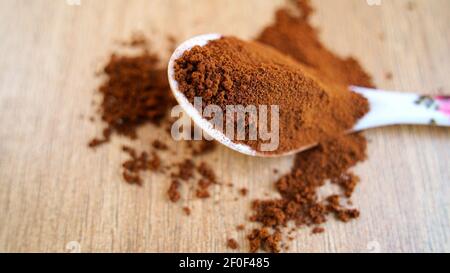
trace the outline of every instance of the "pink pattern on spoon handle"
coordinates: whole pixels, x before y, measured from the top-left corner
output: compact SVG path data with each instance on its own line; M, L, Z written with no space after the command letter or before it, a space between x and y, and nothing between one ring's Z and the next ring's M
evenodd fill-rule
M424 106L429 109L434 109L439 112L450 118L450 96L444 96L440 95L442 96L421 96L414 102L418 105L420 105Z
M439 111L446 115L450 117L450 96L436 96L435 98L437 102L438 106L438 111Z

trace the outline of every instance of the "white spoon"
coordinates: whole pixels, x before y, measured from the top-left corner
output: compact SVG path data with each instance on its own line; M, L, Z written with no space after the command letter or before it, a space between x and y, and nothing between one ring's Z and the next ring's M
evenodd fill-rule
M450 126L450 97L446 96L423 96L411 93L404 93L394 92L351 86L350 89L360 94L368 99L370 106L370 111L362 118L357 123L351 131L352 132L359 131L371 128L391 125L408 124ZM212 123L204 119L198 111L178 89L178 84L175 78L174 65L176 60L182 56L184 52L195 46L204 46L210 41L218 39L223 36L219 34L207 34L194 37L184 42L175 50L170 59L168 66L168 78L172 92L179 104L191 119L205 132L217 141L230 148L241 153L252 156L271 157L278 157L297 153L308 149L317 145L313 144L298 149L280 154L271 154L261 153L244 144L236 143L229 139L220 131L215 129Z

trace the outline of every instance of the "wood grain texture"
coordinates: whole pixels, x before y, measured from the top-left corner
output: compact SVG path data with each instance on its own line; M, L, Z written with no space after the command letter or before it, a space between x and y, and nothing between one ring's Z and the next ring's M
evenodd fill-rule
M83 252L227 252L225 240L230 236L243 243L241 250L246 251L245 233L237 233L234 228L248 216L250 199L272 191L273 169L288 170L293 158L271 160L246 158L224 148L205 159L216 162L221 179L250 189L250 197L235 201L232 190L217 188L210 200L200 201L190 198L177 205L170 204L165 196L169 181L162 175L147 175L145 186L141 188L130 186L122 182L118 168L124 158L118 147L126 140L114 139L112 144L93 152L86 147L87 141L101 130L101 124L87 122L87 117L95 112L92 102L99 79L93 75L106 59L116 40L127 38L133 31L142 31L151 36L155 48L159 49L163 58L168 57L166 35L171 34L182 40L196 34L218 32L251 38L273 19L273 11L285 1L235 0L157 1L135 0L81 1L81 6L69 6L65 0L0 0L0 177L0 252L66 252L72 241L78 242ZM440 128L404 126L372 130L366 133L369 140L369 160L355 168L363 180L354 196L354 203L363 213L359 220L346 224L330 221L325 226L327 233L311 237L308 230L300 231L290 250L294 252L358 252L372 250L399 252L413 252L450 251L450 130ZM321 37L328 46L342 55L351 54L359 58L381 88L437 94L450 92L450 0L382 1L381 6L370 6L363 0L330 1L316 0L313 5L318 9L312 22L322 29ZM188 205L194 210L190 218L183 215L180 205ZM142 128L140 140L153 133L151 128ZM386 80L385 72L392 72L393 80ZM408 8L408 2L415 3L413 11Z

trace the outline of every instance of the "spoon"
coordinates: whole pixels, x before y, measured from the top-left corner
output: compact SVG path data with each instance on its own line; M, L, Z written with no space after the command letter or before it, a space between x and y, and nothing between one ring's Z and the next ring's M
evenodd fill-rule
M424 96L412 93L396 92L387 91L354 86L350 86L349 89L362 95L368 100L370 107L370 111L356 123L349 133L384 126L404 124L450 126L450 96ZM304 151L317 145L313 144L294 150L278 154L268 154L259 152L244 144L234 142L228 138L220 131L215 129L212 123L202 117L197 110L179 90L178 83L175 79L175 73L174 69L175 61L181 57L185 51L189 50L195 46L204 46L210 41L219 39L223 36L219 34L206 34L194 37L184 42L175 50L170 59L168 66L168 77L170 86L173 94L179 104L185 112L194 122L199 127L210 136L222 144L236 151L250 156L269 157L277 157L289 155Z

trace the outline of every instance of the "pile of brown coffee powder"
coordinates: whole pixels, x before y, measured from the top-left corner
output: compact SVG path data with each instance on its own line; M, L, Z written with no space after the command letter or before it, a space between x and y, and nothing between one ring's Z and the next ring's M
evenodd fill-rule
M348 172L349 168L365 158L366 141L361 135L350 135L331 140L323 143L318 147L304 152L297 155L291 172L281 177L275 184L276 190L280 193L281 197L277 199L263 200L254 200L252 205L254 213L250 220L261 223L265 228L265 234L270 231L266 228L272 228L278 234L290 221L298 227L307 226L313 226L313 230L317 230L317 226L326 222L328 215L334 215L337 219L346 222L359 216L359 211L345 208L340 202L340 195L344 197L350 197L358 180L356 176ZM318 189L326 184L327 180L337 181L342 191L325 197L319 197ZM254 230L249 236L252 252L260 248L267 250L255 234L260 234Z
M281 245L286 243L283 229L287 222L294 222L297 226L312 225L312 232L319 233L324 230L316 224L324 223L329 215L334 215L339 219L346 221L358 216L358 212L342 207L339 198L349 198L359 180L348 169L365 158L366 140L360 135L352 135L326 141L314 149L296 156L295 163L291 171L276 182L275 186L281 197L277 199L253 201L253 220L261 224L261 228L252 230L248 237L251 251L263 250L276 252L281 250ZM165 72L160 72L157 58L147 50L133 57L116 54L105 68L107 79L99 91L102 96L100 110L102 118L107 124L102 137L92 142L91 147L108 141L114 133L137 138L136 129L145 124L156 124L156 128L163 130L171 123L164 117L173 102L170 93ZM273 47L306 66L317 71L322 76L327 74L329 79L345 85L354 84L365 86L373 86L371 79L354 59L342 59L325 48L318 39L317 30L310 25L308 20L312 10L307 1L298 1L298 9L303 15L292 15L288 9L277 10L276 23L264 29L257 41ZM199 180L189 175L188 169L196 173L201 163L182 164L186 159L195 161L195 154L214 151L214 145L207 142L200 145L188 142L190 151L180 162L161 162L158 172L169 168L169 178L182 173L182 177L188 176L199 184ZM131 161L136 160L141 163L125 163L129 170L139 175L143 167L155 159L153 152L157 154L169 152L172 148L172 142L157 143L149 138L149 150L142 153L128 151ZM319 198L317 191L328 179L342 187L342 194ZM178 189L184 185L181 178L173 178L172 186L167 185L170 197L177 201L182 197ZM127 45L145 47L147 42L131 43ZM135 81L129 81L128 74L132 69ZM189 207L182 207L186 216L191 213ZM245 227L241 224L237 230L244 231ZM141 106L134 109L134 103ZM155 82L149 80L155 76ZM136 90L128 94L127 90ZM180 171L180 165L186 169ZM161 104L153 104L157 100ZM201 182L203 186L210 184Z
M166 115L167 111L175 102L170 93L165 70L159 68L159 58L145 50L137 56L121 56L113 54L103 71L107 79L98 90L102 95L102 99L100 109L102 119L107 125L103 133L103 138L97 138L91 141L89 145L93 147L97 146L109 141L111 134L115 133L133 138L136 138L136 128L144 124L149 123L159 125L161 121Z
M195 97L201 97L205 105L218 105L225 111L227 105L255 105L258 110L261 105L279 105L279 148L270 152L283 153L324 141L349 130L368 110L368 102L360 95L349 91L347 86L329 80L320 78L321 74L282 54L272 48L256 42L245 42L233 37L226 37L210 42L204 47L197 46L185 52L175 63L175 78L178 82L180 91L193 103ZM265 152L259 146L264 142L259 139L255 141L246 139L243 142L259 152ZM262 121L253 123L256 128Z

